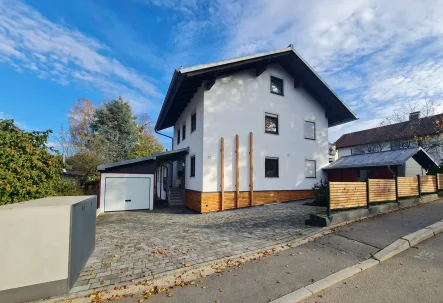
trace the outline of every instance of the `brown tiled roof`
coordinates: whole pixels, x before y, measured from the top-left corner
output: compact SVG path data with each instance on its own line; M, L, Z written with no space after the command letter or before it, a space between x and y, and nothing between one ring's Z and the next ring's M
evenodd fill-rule
M392 141L402 139L412 138L415 136L420 136L431 135L443 132L443 124L439 128L435 122L436 120L443 122L443 114L436 115L422 118L417 122L413 122L407 121L383 126L346 134L342 135L336 142L336 148L341 148L375 143Z

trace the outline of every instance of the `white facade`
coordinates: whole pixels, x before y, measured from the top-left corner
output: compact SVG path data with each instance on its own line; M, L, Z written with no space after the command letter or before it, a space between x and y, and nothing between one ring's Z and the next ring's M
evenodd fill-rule
M202 175L203 165L202 161L203 149L203 129L204 107L204 91L203 87L200 87L179 118L176 122L174 127L173 144L173 150L189 147L189 152L186 157L185 166L185 188L188 189L198 191L202 191ZM174 160L173 169L173 186L178 187L179 180L177 176L178 166L177 168L178 162ZM195 177L190 177L190 157L195 156L196 161L195 168ZM191 117L193 113L196 113L196 130L191 133ZM186 124L186 137L183 141L183 125ZM177 136L180 129L180 143L178 143Z
M310 95L302 87L294 88L294 80L279 64L272 64L257 78L255 69L247 70L217 78L216 82L210 90L206 90L203 85L197 92L176 123L174 129L174 149L189 147L190 151L186 159L186 189L207 192L220 192L220 138L225 137L225 169L224 176L225 191L235 191L235 134L240 136L240 191L249 191L249 132L254 134L254 191L277 190L295 190L310 189L323 177L321 168L328 164L328 124L324 108ZM265 157L273 157L279 159L279 177L265 177ZM265 113L278 115L278 134L265 133ZM271 93L270 88L271 75L283 80L283 96ZM304 121L315 122L315 140L304 139ZM305 177L305 160L316 160L316 178ZM195 177L190 177L190 157L196 155ZM191 134L191 114L197 112L197 129ZM186 121L186 139L177 144L178 128L182 138L183 122ZM174 179L176 176L176 169L174 169Z

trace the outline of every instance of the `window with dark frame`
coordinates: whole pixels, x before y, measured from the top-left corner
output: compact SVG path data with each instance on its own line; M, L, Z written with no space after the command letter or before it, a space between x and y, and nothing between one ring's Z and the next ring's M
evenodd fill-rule
M305 160L305 177L308 178L316 178L316 161L314 160Z
M305 121L304 124L304 137L305 139L316 140L315 123L316 122L309 121Z
M267 113L265 113L265 132L268 133L274 134L278 134L278 115Z
M177 132L177 144L180 144L180 128Z
M190 177L195 177L195 155L193 155L192 157L191 155L190 162Z
M191 116L191 133L196 130L196 113L194 112Z
M272 93L283 96L283 80L279 78L271 76L271 85L270 89L271 93Z
M186 124L183 124L182 129L182 141L184 141L186 137Z
M266 157L265 160L265 177L279 177L279 163L278 158L272 157Z

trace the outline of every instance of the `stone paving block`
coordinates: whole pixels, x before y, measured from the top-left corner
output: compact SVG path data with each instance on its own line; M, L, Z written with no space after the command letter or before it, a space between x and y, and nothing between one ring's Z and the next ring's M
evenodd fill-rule
M90 284L86 284L86 285L79 286L71 288L72 289L68 292L70 293L74 293L88 290L89 288L90 290Z

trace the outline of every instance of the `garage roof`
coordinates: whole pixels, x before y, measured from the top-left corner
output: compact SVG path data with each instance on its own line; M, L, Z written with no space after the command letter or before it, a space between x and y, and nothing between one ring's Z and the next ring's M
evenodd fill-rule
M104 171L109 168L127 165L130 164L147 161L158 161L156 160L164 161L168 161L177 159L177 158L186 154L190 151L188 147L186 148L178 149L164 152L151 155L151 156L134 159L117 162L107 164L99 165L97 168L98 171Z
M355 120L358 118L324 81L294 49L291 44L289 47L272 51L206 64L175 70L171 81L160 113L155 128L158 131L173 126L185 108L204 81L206 81L206 89L210 89L215 82L216 78L225 74L229 74L243 70L250 69L256 69L256 75L261 74L269 64L278 63L294 78L294 87L301 86L311 95L325 108L328 119L329 127Z
M322 169L326 170L352 168L364 167L387 166L403 165L411 156L415 161L425 169L427 169L438 166L432 158L420 147L415 148L403 149L388 151L346 156L341 157Z

